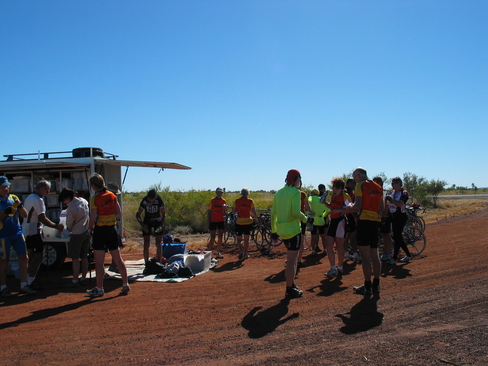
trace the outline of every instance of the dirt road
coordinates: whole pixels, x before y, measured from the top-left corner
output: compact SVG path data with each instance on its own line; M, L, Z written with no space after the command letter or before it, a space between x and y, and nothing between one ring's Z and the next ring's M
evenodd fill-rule
M488 242L487 235L488 209L472 215L440 221L427 226L428 247L424 255L407 264L385 265L382 271L381 296L369 299L353 294L352 287L362 283L361 267L350 262L345 275L329 280L323 274L329 269L327 257L306 257L308 266L299 273L296 283L306 292L302 298L289 301L284 299L284 252L272 258L255 255L242 263L237 261L236 255L229 252L214 270L182 283L133 283L131 294L125 297L119 296L120 281L105 281L105 297L91 300L83 294L85 289L65 290L59 287L69 274L69 266L60 271L44 272L42 280L49 287L35 296L18 296L0 300L1 360L2 365L308 365L488 365ZM132 252L123 256L127 259L141 259L142 253ZM18 281L9 278L10 290L18 292Z

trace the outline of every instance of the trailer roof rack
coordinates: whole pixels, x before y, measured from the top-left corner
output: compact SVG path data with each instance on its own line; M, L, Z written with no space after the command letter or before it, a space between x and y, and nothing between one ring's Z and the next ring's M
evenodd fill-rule
M75 149L71 151L51 152L43 152L39 151L35 153L11 154L3 155L6 159L6 161L32 160L44 160L51 159L72 158ZM86 154L88 154L83 157L92 157L99 156L99 149L86 148ZM115 160L119 156L114 154L103 151L104 157L110 159Z

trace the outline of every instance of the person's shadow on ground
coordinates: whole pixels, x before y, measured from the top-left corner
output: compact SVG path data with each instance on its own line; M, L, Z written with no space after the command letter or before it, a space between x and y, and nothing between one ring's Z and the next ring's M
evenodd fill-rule
M335 316L341 318L345 325L339 330L345 334L353 334L366 331L382 324L383 314L377 311L377 301L379 296L370 297L365 295L360 302L353 306L349 312L344 315L339 313ZM349 317L345 316L349 314Z
M229 262L220 266L218 266L218 265L213 268L212 269L213 272L222 272L236 270L242 267L243 265L243 261L241 260L240 260L233 262Z
M75 303L72 303L52 308L48 308L34 311L29 315L22 318L17 319L7 323L0 324L0 330L18 326L27 323L47 319L52 317L57 316L62 313L74 311L83 306L93 304L98 304L102 301L107 301L111 299L111 298L96 299L94 302L92 298L86 298Z
M307 292L315 293L317 289L321 290L316 293L317 296L332 296L334 293L341 292L347 289L346 287L342 287L343 283L341 275L333 277L327 277L323 280L322 280L320 285L312 287L306 290Z
M403 279L412 276L409 269L405 268L405 267L407 263L403 264L391 265L386 263L382 263L381 270L381 276L384 277L391 276L394 278L399 279Z
M294 313L286 317L288 310L289 299L283 299L277 304L267 309L260 311L263 307L255 307L244 317L241 323L242 327L248 330L248 334L249 338L261 338L274 331L279 326L289 321L298 317L300 313Z
M265 278L264 281L266 281L270 283L279 283L286 282L285 270L282 270L282 271L276 274L273 274Z

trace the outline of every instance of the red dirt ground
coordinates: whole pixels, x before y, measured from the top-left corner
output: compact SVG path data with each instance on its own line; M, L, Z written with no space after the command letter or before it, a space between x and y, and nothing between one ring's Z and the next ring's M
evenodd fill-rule
M353 294L352 287L362 283L362 274L359 266L349 263L345 276L329 280L323 275L329 267L326 257L305 257L308 266L301 271L296 281L304 291L304 297L289 301L284 299L284 252L272 258L255 255L241 264L230 251L214 270L182 283L134 283L130 294L126 297L118 296L121 283L117 281L105 281L105 297L91 300L83 294L86 289L65 290L60 287L70 274L68 261L62 270L42 272L42 280L48 288L34 296L19 295L6 299L0 298L1 365L287 365L488 365L488 248L487 231L488 209L473 215L444 220L427 226L428 245L424 255L407 264L385 265L382 271L381 297L368 299ZM125 259L141 259L141 251L124 253ZM18 291L19 282L10 277L9 284L12 291Z

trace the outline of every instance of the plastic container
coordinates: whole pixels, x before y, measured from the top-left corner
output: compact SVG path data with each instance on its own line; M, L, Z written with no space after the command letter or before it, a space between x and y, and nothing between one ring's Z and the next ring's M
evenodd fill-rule
M46 195L46 203L48 207L59 207L60 204L58 200L58 196L57 194L53 194L49 193L51 194Z
M10 181L11 184L10 191L15 194L17 192L30 192L31 190L30 183L30 179L15 179L15 178Z
M84 173L78 172L74 172L76 173L72 173L73 189L76 190L88 190L88 186L87 179Z
M212 251L204 251L200 254L185 254L184 259L185 266L190 267L193 273L195 274L206 271L210 269L212 255Z
M179 254L185 254L186 252L186 247L187 243L162 243L162 255L167 259L169 259L172 255Z
M71 179L63 178L62 179L58 178L56 180L56 187L57 191L61 191L63 188L67 188L72 189L73 185L73 183Z

